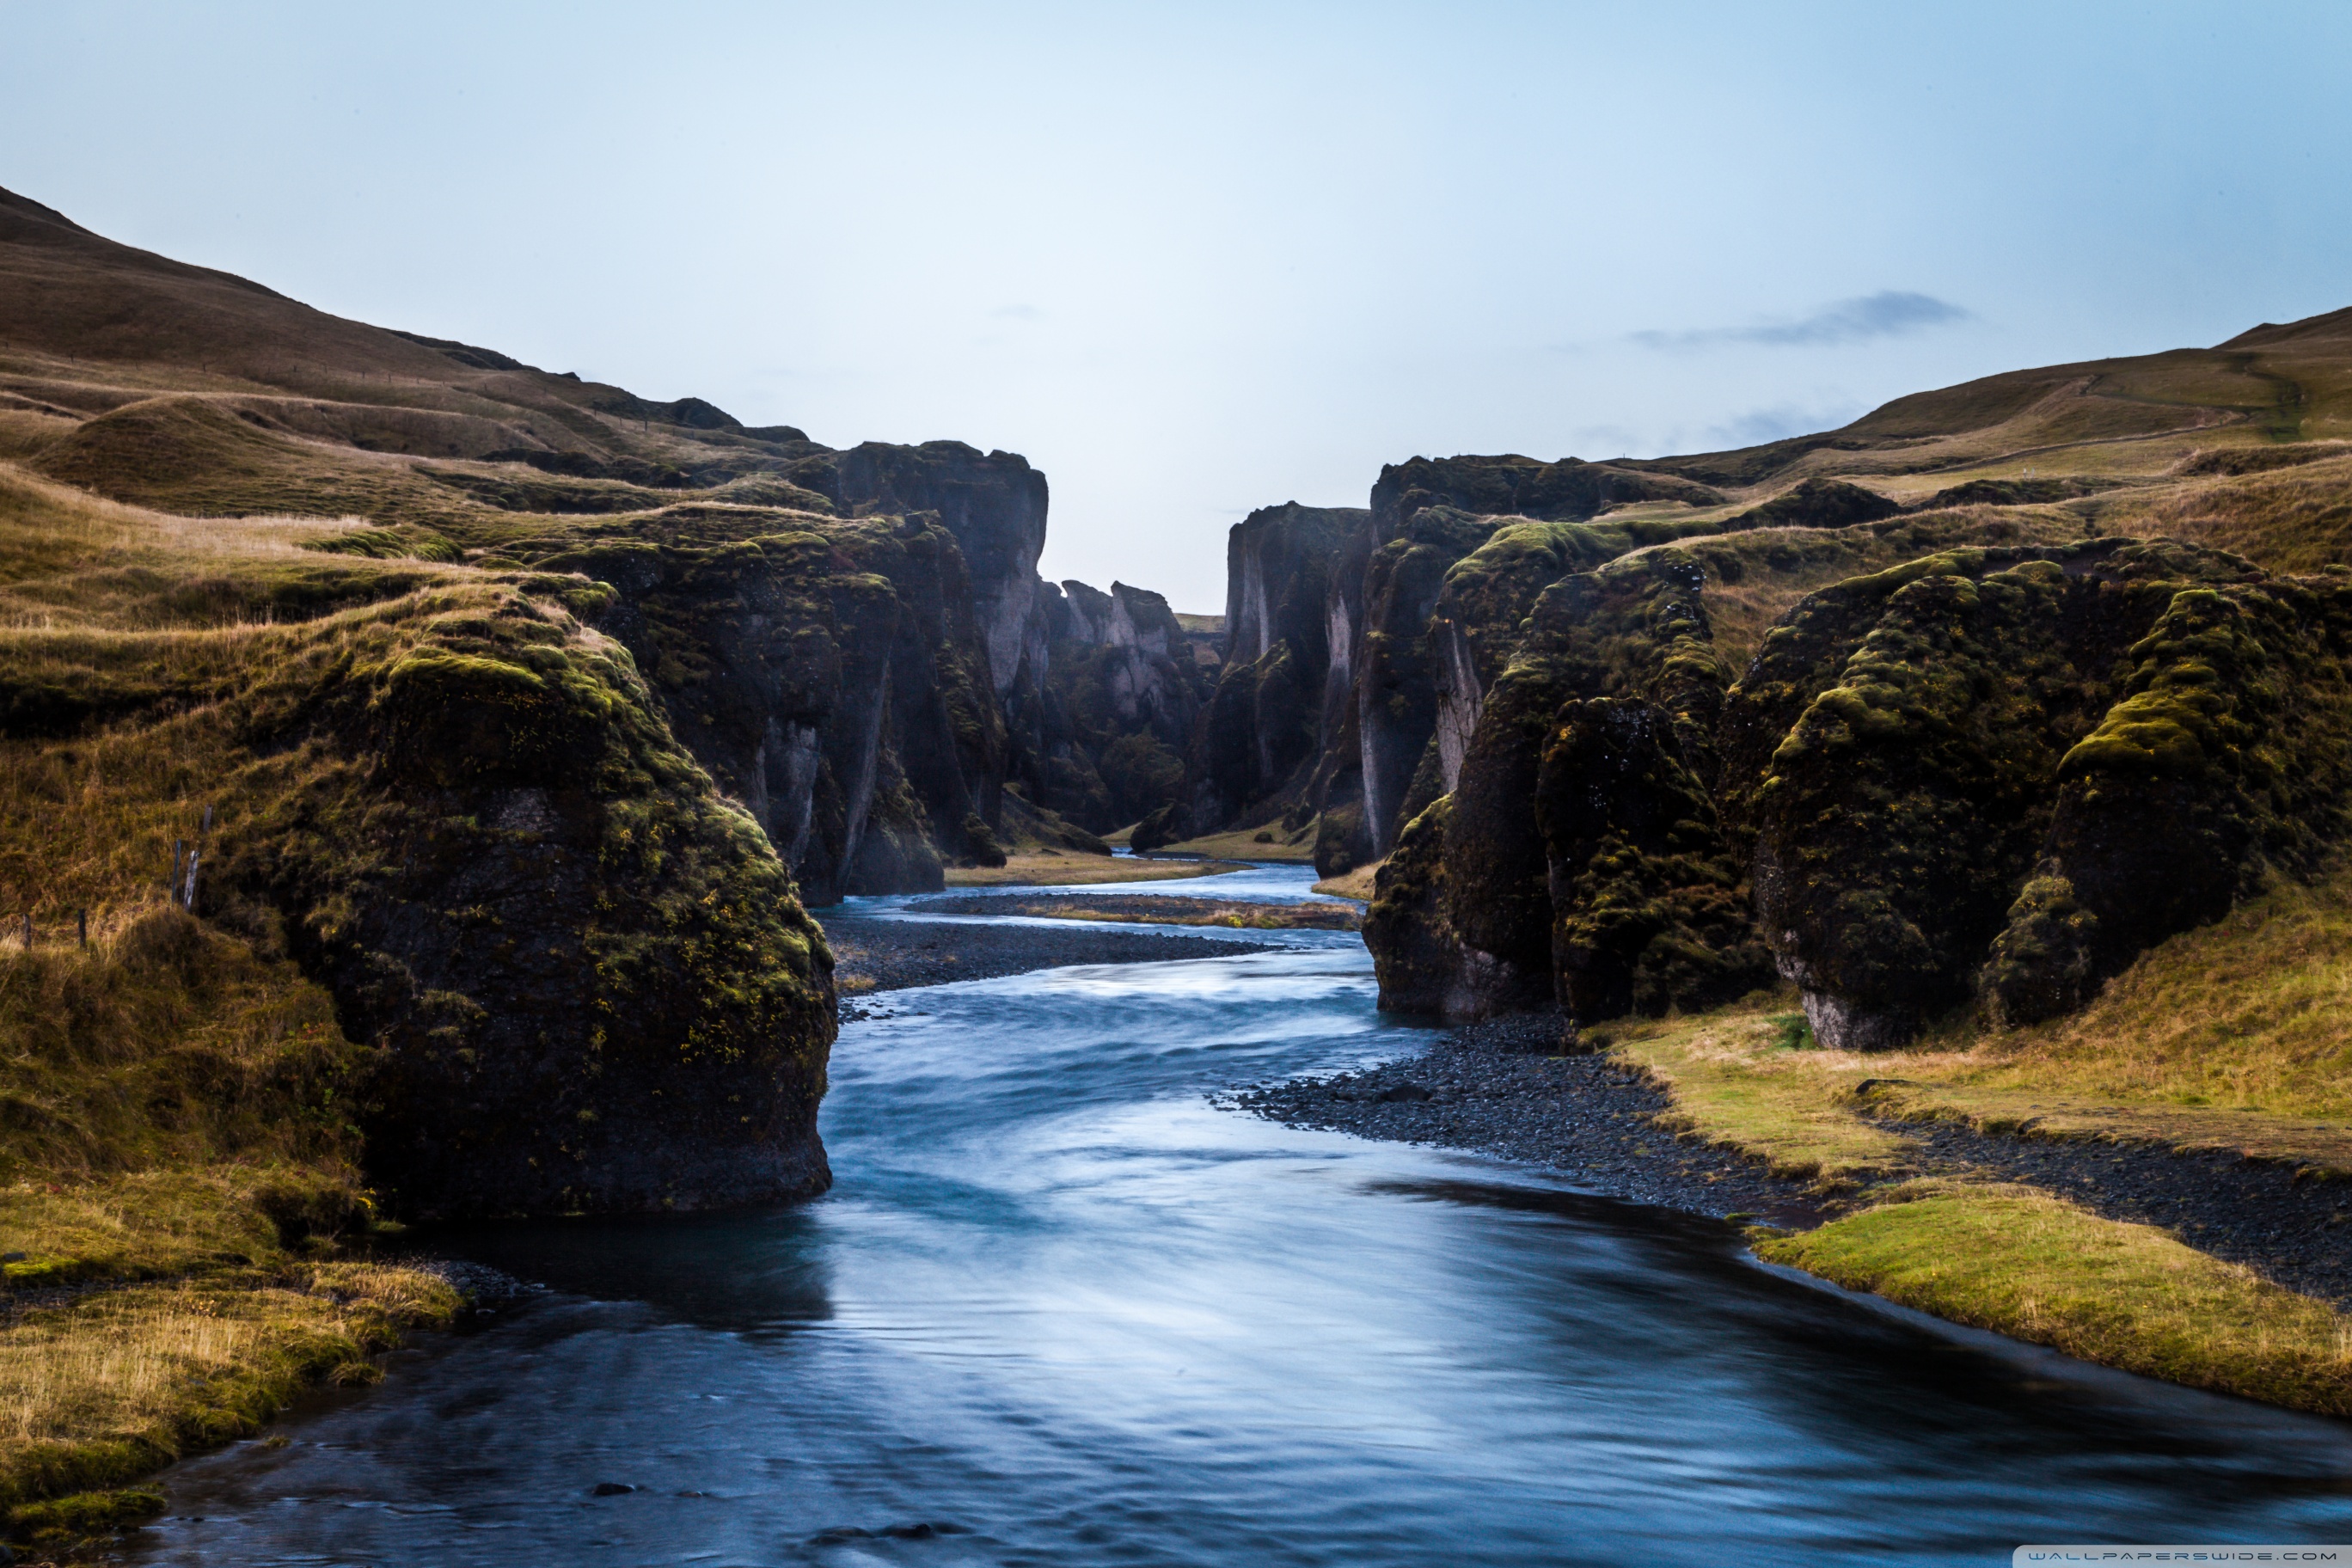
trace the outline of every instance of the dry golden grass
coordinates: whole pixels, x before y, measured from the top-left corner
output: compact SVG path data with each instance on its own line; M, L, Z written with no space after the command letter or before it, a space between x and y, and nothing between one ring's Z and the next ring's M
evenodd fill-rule
M2231 551L2273 571L2308 574L2330 564L2352 563L2352 455L2263 472L2183 481L2117 497L2099 510L2099 524L2106 531L2144 536L2179 538Z
M1206 836L1165 845L1151 852L1156 855L1198 855L1211 859L1302 863L1312 861L1317 825L1313 820L1298 830L1286 832L1278 825Z
M1943 1019L1909 1049L1866 1054L1788 1049L1755 1004L1672 1024L1622 1023L1622 1052L1668 1086L1689 1128L1798 1170L1819 1155L1823 1170L1871 1168L1864 1115L1959 1119L1986 1131L2155 1142L2189 1150L2226 1150L2324 1170L2352 1173L2352 868L2340 864L2312 885L2282 879L2216 924L2179 934L2145 954L2085 1008L2059 1021L2008 1034L1982 1029L1966 1016ZM1865 1108L1853 1100L1864 1080L1873 1080Z
M1759 1241L1759 1255L1934 1314L2146 1375L2329 1415L2352 1415L2352 1323L2323 1302L2263 1281L2249 1270L2196 1251L2158 1227L2106 1220L2031 1187L1927 1181L1894 1188L1879 1205L1804 1234Z
M1350 872L1319 880L1313 885L1312 890L1318 893L1351 899L1369 903L1374 896L1374 880L1386 858Z
M2187 1148L2221 1148L2335 1170L2352 1171L2352 870L2340 864L2314 885L2283 879L2215 924L2177 935L2145 954L2087 1007L2068 1017L2011 1035L1957 1033L1876 1060L1882 1077L1913 1080L1889 1087L1885 1103L1906 1113L1956 1115L1982 1125L2166 1142Z
M1058 886L1175 879L1218 875L1243 868L1239 865L1211 860L1194 861L1160 860L1128 858L1113 858L1092 854L1041 852L1009 856L1003 867L948 868L944 874L947 885L962 887Z
M250 1275L138 1286L87 1295L62 1306L23 1312L0 1333L0 1500L10 1501L119 1482L183 1452L251 1433L303 1385L322 1379L370 1381L367 1358L393 1343L403 1327L446 1326L459 1303L456 1291L436 1277L393 1266L343 1263L294 1268L274 1279Z

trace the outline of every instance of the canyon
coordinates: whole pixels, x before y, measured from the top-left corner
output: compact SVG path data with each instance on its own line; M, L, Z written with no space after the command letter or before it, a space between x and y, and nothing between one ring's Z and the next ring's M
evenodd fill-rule
M2316 876L2343 834L2352 572L2343 563L2350 312L2255 330L2214 349L2021 372L1898 400L1843 429L1736 451L1643 460L1420 456L1383 468L1361 507L1267 506L1231 530L1224 617L1190 626L1148 589L1044 581L1048 480L1023 457L948 440L834 449L690 397L662 404L467 344L340 321L245 280L120 247L24 198L0 194L0 445L19 534L5 701L12 746L65 773L205 722L224 816L193 910L329 989L349 1040L379 1054L366 1159L415 1213L706 1205L822 1186L813 1117L833 1023L829 954L807 912L852 896L919 892L1023 850L1085 857L1236 834L1301 847L1325 877L1375 875L1366 931L1387 1008L1458 1018L1556 1008L1574 1024L1700 1010L1789 982L1822 1044L1891 1048L1954 1007L2012 1026L2062 1016L2170 933L2216 920L2273 877ZM68 906L129 920L148 894L116 883L16 885L37 921ZM736 1104L740 1139L674 1162L656 1101L689 1121ZM680 985L686 1040L645 1003ZM168 839L161 796L143 805L148 861ZM668 1054L703 1065L692 1091L663 1086ZM54 547L105 526L136 548ZM745 963L781 978L772 995L726 977ZM446 1127L420 1109L453 1094L470 1110Z

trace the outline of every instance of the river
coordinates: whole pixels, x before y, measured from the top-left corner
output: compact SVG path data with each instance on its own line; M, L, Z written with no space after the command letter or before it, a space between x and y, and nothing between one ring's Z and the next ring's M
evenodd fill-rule
M1422 1035L1378 1015L1369 957L1349 933L1292 932L1279 951L1243 957L1057 971L886 995L840 1037L822 1124L837 1182L824 1198L779 1211L658 1220L555 1222L442 1233L432 1243L548 1287L484 1328L400 1352L381 1388L317 1397L279 1427L285 1447L244 1443L168 1473L169 1517L141 1535L134 1562L200 1564L1994 1564L2029 1541L2343 1540L2352 1536L2352 1427L2110 1373L1901 1311L1756 1264L1728 1226L1619 1203L1545 1173L1486 1159L1283 1128L1213 1105L1212 1090L1411 1051ZM1277 869L1235 886L1296 897L1307 874ZM896 919L905 900L853 900L835 920Z

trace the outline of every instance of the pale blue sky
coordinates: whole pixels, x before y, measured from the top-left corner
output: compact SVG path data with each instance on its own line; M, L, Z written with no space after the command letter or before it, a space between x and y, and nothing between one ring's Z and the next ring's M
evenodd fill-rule
M697 394L751 423L793 422L829 444L950 437L1024 452L1054 483L1047 573L1160 587L1183 609L1222 608L1224 528L1257 504L1360 504L1382 461L1471 450L1595 458L1717 447L1841 423L1895 395L2028 364L2216 342L2251 325L2352 305L2352 8L2337 4L1129 5L84 5L17 2L0 11L0 182L118 239L244 274L341 315L474 342L663 398Z

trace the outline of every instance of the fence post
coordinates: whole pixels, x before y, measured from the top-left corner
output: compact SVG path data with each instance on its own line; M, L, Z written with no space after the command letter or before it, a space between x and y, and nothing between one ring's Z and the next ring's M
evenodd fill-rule
M88 911L86 908L78 910L78 945L85 950L88 946Z
M23 942L26 952L29 954L32 951L34 943L34 924L33 916L28 912L23 918Z
M192 911L197 886L197 874L200 857L197 851L191 847L187 865L184 895L183 902L184 908Z

